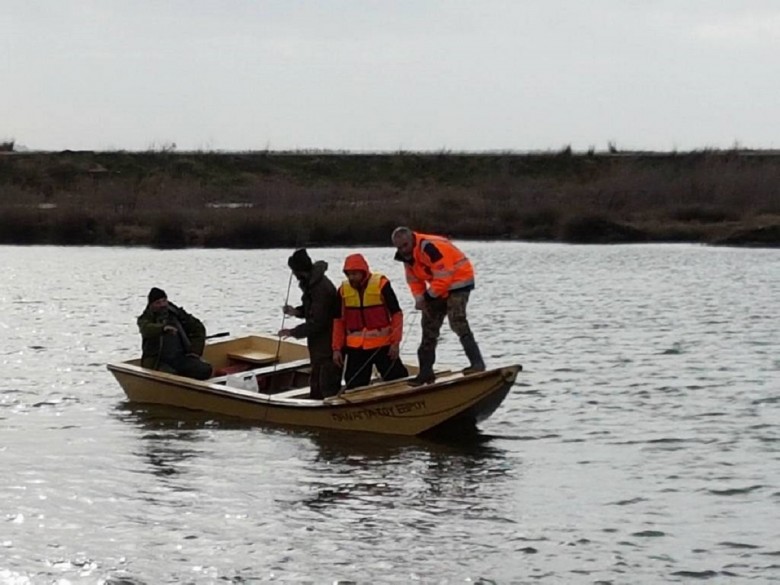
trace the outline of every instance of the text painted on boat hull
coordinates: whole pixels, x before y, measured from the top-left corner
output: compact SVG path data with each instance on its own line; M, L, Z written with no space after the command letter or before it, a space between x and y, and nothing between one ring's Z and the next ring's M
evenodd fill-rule
M397 404L392 406L383 407L367 408L345 412L333 413L332 416L334 421L339 422L343 422L368 420L378 417L402 417L412 412L425 409L425 400L419 400L413 402Z

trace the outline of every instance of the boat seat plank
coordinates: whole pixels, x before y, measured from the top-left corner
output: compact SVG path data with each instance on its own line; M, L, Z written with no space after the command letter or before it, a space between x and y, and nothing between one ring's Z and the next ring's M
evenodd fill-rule
M307 357L303 359L281 363L281 364L254 369L249 371L250 372L256 375L261 375L284 372L298 369L310 365L310 361Z
M265 365L274 363L277 359L276 355L252 349L244 349L242 350L236 350L229 352L226 354L228 358L235 360L243 361L259 365Z
M310 359L302 359L294 361L287 362L277 365L261 367L232 374L230 376L239 376L243 378L247 378L251 376L256 376L279 373L298 369L310 365ZM211 377L207 382L216 384L223 383L227 380L228 376Z
M308 398L310 390L307 386L307 388L294 388L290 390L279 392L274 393L270 395L272 399L279 399L302 398Z

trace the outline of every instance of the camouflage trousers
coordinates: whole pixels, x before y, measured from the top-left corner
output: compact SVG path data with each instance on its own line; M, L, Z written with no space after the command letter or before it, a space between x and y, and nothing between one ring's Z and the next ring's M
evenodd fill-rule
M466 312L470 291L451 292L446 299L437 299L426 303L422 313L422 338L419 349L423 351L432 351L436 348L440 332L445 316L447 317L451 330L457 334L459 338L471 334Z

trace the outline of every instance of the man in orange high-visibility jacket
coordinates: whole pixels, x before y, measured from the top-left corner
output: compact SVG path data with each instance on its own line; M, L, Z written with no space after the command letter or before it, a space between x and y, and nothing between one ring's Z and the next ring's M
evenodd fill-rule
M342 367L346 356L346 389L368 385L374 365L384 381L389 381L409 376L408 371L399 358L399 352L403 326L403 314L390 282L384 275L371 272L365 258L360 254L352 254L345 259L344 272L347 278L338 289L341 300L341 317L334 319L332 340L333 360L337 366Z
M485 364L468 322L466 314L466 308L470 292L474 287L474 272L471 262L450 240L444 237L413 232L409 227L397 227L392 234L392 241L397 250L395 259L403 262L408 285L415 299L415 308L422 311L422 339L418 349L419 373L410 383L416 385L431 383L435 380L433 368L436 358L435 352L444 316L448 318L450 327L458 336L470 363L463 373L471 373L485 370Z

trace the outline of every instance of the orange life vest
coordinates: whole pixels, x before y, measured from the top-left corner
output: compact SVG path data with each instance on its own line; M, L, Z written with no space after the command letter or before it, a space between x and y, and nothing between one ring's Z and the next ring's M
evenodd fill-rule
M340 289L343 301L344 311L343 317L346 334L346 347L372 349L391 344L392 338L391 317L383 301L381 290L387 280L382 274L374 273L369 277L365 288L362 292L352 287L347 279L343 282Z

